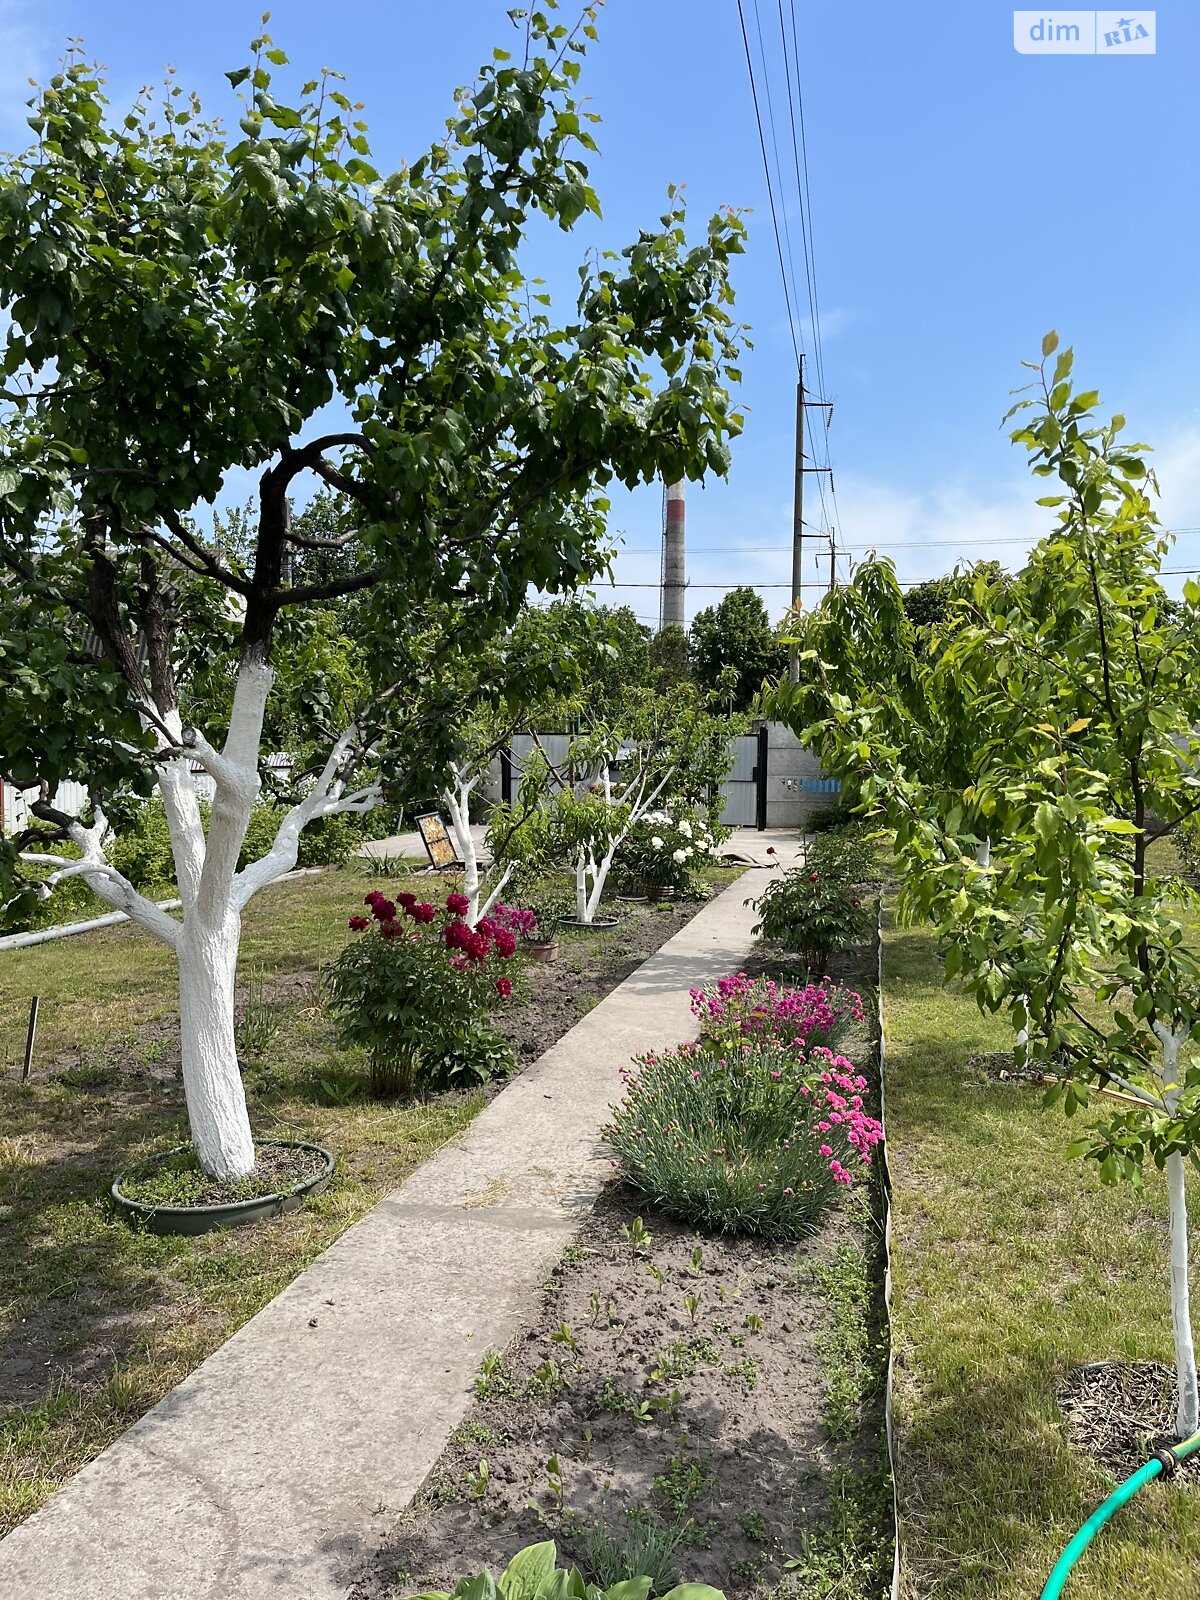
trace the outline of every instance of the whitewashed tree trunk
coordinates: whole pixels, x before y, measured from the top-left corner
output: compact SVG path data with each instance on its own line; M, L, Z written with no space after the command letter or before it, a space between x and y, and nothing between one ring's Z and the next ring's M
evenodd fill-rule
M383 797L378 783L346 795L343 770L359 737L356 727L348 728L334 745L322 773L303 799L286 813L268 853L238 872L237 865L260 784L259 754L265 708L273 677L268 667L252 659L243 662L236 685L228 736L220 753L194 733L185 734L176 711L161 716L147 708L144 722L157 736L157 780L169 827L183 913L179 922L144 897L105 859L108 820L93 797L94 824L72 823L66 831L83 852L81 861L30 852L24 859L57 868L44 881L47 894L57 882L79 875L105 903L120 911L174 950L178 960L182 1069L190 1126L198 1160L209 1177L224 1179L248 1176L255 1167L254 1145L237 1057L234 1029L234 997L242 910L255 893L295 867L300 833L309 822L331 814L367 811ZM191 768L193 759L214 779L215 791L207 837L203 829Z
M512 875L513 867L509 864L494 878L485 898L483 894L483 877L470 824L470 797L480 774L467 774L452 764L453 787L444 788L441 794L450 819L450 828L463 868L464 877L463 892L470 903L463 919L472 929L489 912Z
M1169 1215L1172 1322L1175 1348L1178 1391L1177 1430L1180 1438L1188 1438L1200 1428L1200 1394L1190 1308L1188 1223L1184 1156L1173 1152L1166 1159ZM1178 1071L1179 1052L1188 1035L1188 1028L1170 1029L1157 1021L1153 1026L1162 1048L1163 1100L1168 1111L1174 1115L1182 1091Z
M1177 1430L1180 1438L1188 1438L1200 1428L1200 1399L1190 1309L1188 1228L1184 1157L1177 1152L1167 1156L1166 1173L1168 1187L1170 1226L1172 1320L1175 1346L1179 1402L1177 1414Z
M646 792L644 775L633 786L633 799L623 801L629 808L629 814L625 824L610 840L604 853L597 859L597 840L590 840L579 852L576 859L576 884L577 920L590 926L594 920L608 875L617 851L634 826L652 807L672 775L672 768L651 791ZM605 805L611 806L612 798L608 767L606 762L603 773Z
M236 1048L234 1026L234 1001L240 917L230 909L215 927L202 926L198 918L187 919L178 947L182 1070L190 1127L198 1159L205 1172L217 1179L243 1177L254 1171L254 1146Z

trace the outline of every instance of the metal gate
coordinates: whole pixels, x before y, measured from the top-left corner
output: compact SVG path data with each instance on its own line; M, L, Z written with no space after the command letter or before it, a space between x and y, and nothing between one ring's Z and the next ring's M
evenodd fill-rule
M731 742L733 765L720 790L724 803L720 821L727 826L764 828L765 822L766 733L764 728L760 733L736 737Z

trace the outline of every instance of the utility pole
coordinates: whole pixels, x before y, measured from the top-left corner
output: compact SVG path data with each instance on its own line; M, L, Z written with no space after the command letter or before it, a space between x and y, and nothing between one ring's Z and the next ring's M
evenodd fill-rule
M834 531L831 527L829 541L829 593L832 593L836 585L836 540Z
M805 474L809 472L831 472L831 467L805 466L804 437L806 410L811 407L833 410L830 402L807 400L804 379L804 355L800 354L799 360L796 401L794 491L792 557L792 610L799 610L802 603L803 577L803 486ZM792 683L798 682L798 653L794 646L789 653L789 678ZM833 538L831 533L831 588L834 569Z
M796 396L792 569L792 610L798 611L802 602L803 560L803 511L805 396L804 375L804 356L800 354ZM798 654L794 645L789 652L789 679L794 685L798 680Z

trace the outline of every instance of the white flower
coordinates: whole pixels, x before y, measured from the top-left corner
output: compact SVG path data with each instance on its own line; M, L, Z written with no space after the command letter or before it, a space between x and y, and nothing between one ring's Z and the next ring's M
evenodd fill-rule
M683 864L687 858L688 852L682 849L677 849L672 856L672 860L678 864Z
M686 838L690 838L692 834L691 824L687 820L683 819L677 824L679 833Z
M663 849L664 841L662 837L657 835L652 837L651 842L652 849L659 850Z
M706 833L701 838L699 842L703 848L710 848L713 842L711 835Z
M694 853L692 848L689 847L683 851L685 858L690 858Z

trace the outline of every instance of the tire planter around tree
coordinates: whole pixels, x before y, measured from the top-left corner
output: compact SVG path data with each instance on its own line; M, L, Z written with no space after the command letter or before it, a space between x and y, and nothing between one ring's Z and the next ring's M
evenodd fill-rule
M566 917L561 920L561 926L584 932L610 931L619 925L620 918L615 916L596 916L589 924L573 917Z
M197 1236L215 1229L236 1227L270 1219L297 1210L308 1197L318 1194L328 1186L334 1170L334 1157L323 1147L303 1141L263 1139L255 1143L313 1151L324 1160L322 1170L290 1191L219 1204L187 1206L158 1205L130 1198L122 1192L122 1182L191 1147L182 1145L146 1158L124 1169L113 1182L110 1192L117 1211L130 1222L137 1221L149 1231L159 1235Z

